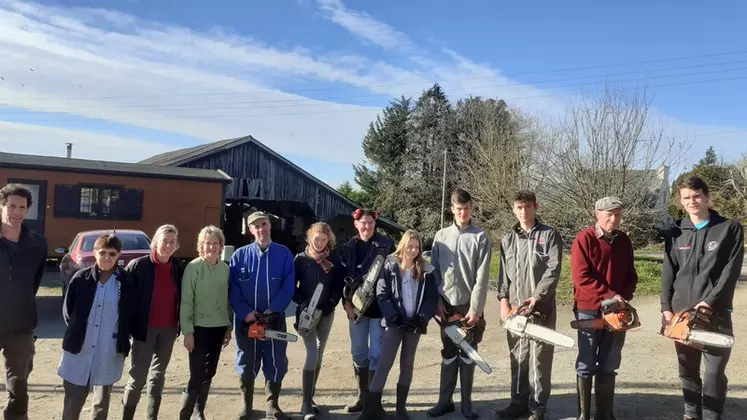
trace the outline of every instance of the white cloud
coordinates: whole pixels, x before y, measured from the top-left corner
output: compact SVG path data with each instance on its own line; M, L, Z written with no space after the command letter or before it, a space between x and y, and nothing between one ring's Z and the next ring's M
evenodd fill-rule
M156 154L161 153L174 149L171 145L106 134L33 125L5 122L0 121L0 152L65 157L66 153L66 143L73 143L73 158L111 161L137 162Z

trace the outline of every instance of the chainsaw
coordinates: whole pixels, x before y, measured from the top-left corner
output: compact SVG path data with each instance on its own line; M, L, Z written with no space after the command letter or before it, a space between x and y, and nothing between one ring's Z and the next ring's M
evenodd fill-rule
M446 322L439 320L438 317L433 317L443 330L446 336L472 360L473 360L478 367L487 374L491 374L492 370L488 364L470 344L468 341L470 327L466 326L464 318L460 314L455 314L448 318Z
M257 320L250 323L248 330L248 337L251 339L255 339L264 341L269 339L290 342L296 342L298 338L296 335L276 330L268 329L268 325L275 324L275 320L281 315L272 313L274 314L261 314L257 316Z
M571 327L575 329L607 329L613 332L623 332L641 326L640 319L635 309L627 301L623 302L613 299L607 299L601 302L601 318L581 320L571 320Z
M555 346L567 348L572 348L574 344L573 339L554 330L540 325L537 321L547 319L544 315L536 311L532 312L528 311L528 304L524 304L512 308L507 318L503 323L503 327L516 337L525 338Z
M375 289L379 274L385 262L385 258L381 255L377 255L374 260L369 270L363 279L354 279L349 276L345 278L346 290L352 290L352 293L346 293L347 299L352 305L354 309L355 315L354 323L356 324L360 320L362 315L374 301L376 292Z
M320 319L323 312L317 308L324 286L321 282L316 287L316 288L310 300L304 309L300 312L297 326L298 324L297 330L300 336L304 337L314 330Z
M709 346L724 348L731 348L734 343L734 337L716 332L718 329L718 318L715 313L711 308L701 307L688 309L678 313L672 319L666 326L662 327L660 334L688 346L702 350Z

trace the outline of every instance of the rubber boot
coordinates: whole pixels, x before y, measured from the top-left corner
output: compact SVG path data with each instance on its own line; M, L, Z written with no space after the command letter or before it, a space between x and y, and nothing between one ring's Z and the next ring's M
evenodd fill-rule
M464 417L468 420L475 420L479 418L479 415L474 410L472 402L472 392L474 377L475 366L474 362L466 363L460 360L459 366L459 370L461 393L461 411Z
M122 404L121 420L134 420L134 418L136 411L137 406L129 406Z
M363 407L363 401L365 397L365 393L368 391L370 382L368 376L369 372L367 366L359 368L360 367L354 367L358 388L356 398L353 403L347 405L345 408L348 413L360 412Z
M265 381L266 409L266 419L287 420L291 420L279 407L278 402L280 393L282 386L282 382L275 382Z
M456 358L447 364L445 360L441 363L439 400L437 404L427 412L427 417L439 417L455 411L455 406L452 398L457 382L458 368L458 364Z
M591 394L593 377L583 377L577 376L577 393L578 415L578 420L590 420L591 414Z
M615 375L597 375L595 381L595 391L596 407L595 420L616 420L613 411L615 384Z
M194 411L198 395L196 392L189 392L183 391L182 394L180 407L179 420L190 420Z
M315 402L313 398L314 397L319 376L320 375L321 365L316 366L316 367L313 385L312 390L312 399L311 403L314 410L318 415L321 411L321 407L317 404Z
M149 397L147 403L147 420L157 420L158 418L161 402L161 397Z
M301 413L303 420L316 420L315 412L312 405L313 388L314 382L315 371L308 371L304 370L302 376L302 400Z
M367 391L361 414L357 418L357 420L380 420L387 419L387 415L382 405L382 392L375 392Z
M202 385L198 394L195 409L193 415L193 419L198 420L205 420L205 413L206 405L210 389L211 382L207 382Z
M240 384L240 390L242 394L243 398L243 407L238 416L238 420L251 420L253 412L254 380L246 381L242 380Z
M395 420L409 420L409 415L406 409L406 405L409 392L409 386L397 384L396 393L397 400L396 401L396 413Z

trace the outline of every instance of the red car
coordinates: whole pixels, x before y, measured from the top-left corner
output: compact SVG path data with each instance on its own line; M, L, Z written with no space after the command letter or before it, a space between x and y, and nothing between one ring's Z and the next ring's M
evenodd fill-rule
M122 242L122 254L117 264L123 268L133 259L143 256L148 255L152 252L150 248L151 240L144 232L137 230L97 230L79 232L74 239L67 252L60 261L59 267L63 285L63 297L72 277L77 271L95 264L95 258L93 250L95 241L102 235L114 233Z

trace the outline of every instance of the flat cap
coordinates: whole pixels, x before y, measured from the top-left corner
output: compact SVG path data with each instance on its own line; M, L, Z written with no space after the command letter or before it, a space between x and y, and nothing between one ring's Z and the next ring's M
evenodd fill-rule
M256 211L247 217L247 224L251 224L256 221L259 220L264 219L268 219L269 221L269 216L265 213L260 211Z
M602 211L606 211L618 209L622 209L623 205L622 201L618 198L613 196L610 196L599 199L595 205L595 210Z

